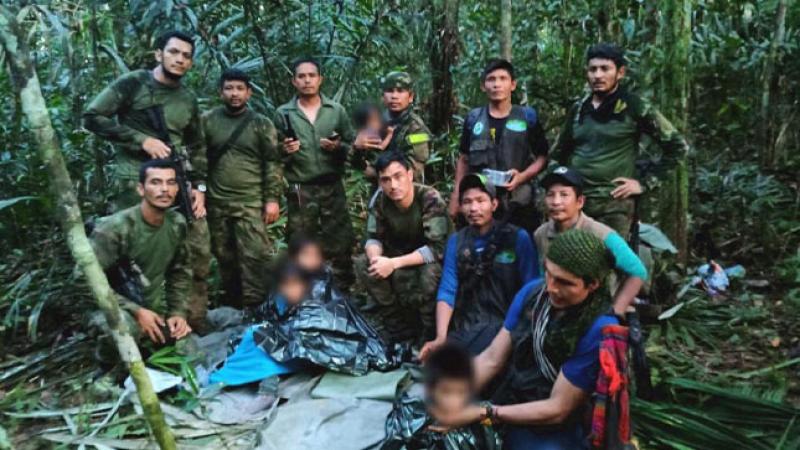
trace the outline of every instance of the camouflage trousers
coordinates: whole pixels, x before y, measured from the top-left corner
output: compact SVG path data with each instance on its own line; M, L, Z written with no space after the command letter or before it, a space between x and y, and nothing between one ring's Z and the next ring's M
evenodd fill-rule
M286 194L288 210L287 238L291 238L294 233L301 232L317 239L321 245L325 258L330 261L336 286L344 292L348 292L354 281L352 257L352 249L355 238L347 206L347 199L343 184L340 180L334 183L317 185L303 184L290 184Z
M435 316L436 294L443 267L438 263L434 263L395 270L389 278L377 279L368 274L369 263L365 254L355 258L355 269L359 285L366 290L367 298L354 299L355 303L388 342L399 342L411 340L419 344L435 337Z
M267 271L272 249L268 236L266 226L261 217L260 208L249 208L241 214L231 215L218 208L209 205L209 224L212 252L217 261L224 293L222 305L238 308L263 303L267 293Z
M187 240L189 248L191 265L193 276L192 286L187 307L187 321L192 328L200 332L205 330L205 319L208 307L208 280L210 273L211 254L210 247L210 240L207 222L204 218L192 221L188 228ZM142 201L136 190L138 180L122 178L117 178L114 183L112 189L112 195L109 202L110 214L137 204Z
M586 202L583 211L589 216L598 221L607 225L613 229L623 237L623 239L628 240L633 219L634 211L634 200L630 198L626 199L614 199L609 196L589 196L587 193Z

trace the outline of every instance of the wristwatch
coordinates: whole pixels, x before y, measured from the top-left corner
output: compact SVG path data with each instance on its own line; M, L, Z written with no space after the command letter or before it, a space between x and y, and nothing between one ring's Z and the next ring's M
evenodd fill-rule
M483 402L479 405L484 408L484 418L480 422L481 425L488 426L493 426L497 421L495 413L495 407L492 403L488 402Z
M207 191L207 188L205 184L201 183L199 184L197 184L196 188L199 192L204 193Z

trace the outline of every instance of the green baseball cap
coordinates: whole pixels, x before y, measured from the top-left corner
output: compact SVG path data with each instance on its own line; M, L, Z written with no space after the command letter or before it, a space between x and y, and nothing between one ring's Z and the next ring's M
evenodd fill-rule
M398 88L412 90L413 88L413 82L411 76L406 72L397 71L393 71L384 76L381 83L383 90L394 88Z

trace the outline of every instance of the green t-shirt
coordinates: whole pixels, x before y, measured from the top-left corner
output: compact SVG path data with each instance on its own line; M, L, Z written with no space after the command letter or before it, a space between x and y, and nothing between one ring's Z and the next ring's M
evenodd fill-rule
M99 219L91 236L91 244L100 264L106 270L125 258L137 264L148 283L144 288L144 307L163 315L185 317L189 291L191 284L191 273L186 245L187 224L183 216L172 210L167 211L163 224L157 228L144 221L140 204ZM132 312L141 307L130 300L124 298L121 302L122 307Z
M117 149L116 160L116 177L131 179L137 179L140 163L150 158L140 146L146 137L158 137L145 110L155 105L162 105L165 123L170 135L171 142L181 152L188 155L191 167L188 177L195 183L204 182L206 174L206 157L200 122L199 109L195 94L189 89L181 85L173 87L162 84L154 79L151 72L146 70L136 70L122 75L101 91L88 106L83 115L85 128L115 144Z
M227 206L260 208L268 201L279 201L282 189L282 168L278 151L276 130L272 122L261 114L250 111L237 115L230 115L224 107L218 107L204 114L202 120L206 144L209 151L223 152L209 169L208 192L209 205L215 208L223 208ZM219 148L226 142L234 131L250 115L255 115L236 140L223 150Z
M429 253L424 250L423 257L427 253L438 262L442 260L446 241L450 230L450 222L447 212L447 206L439 193L434 188L419 184L414 184L414 200L408 209L402 210L390 199L380 192L370 206L367 223L367 240L378 241L383 248L383 255L390 257L401 256L423 248L429 248Z

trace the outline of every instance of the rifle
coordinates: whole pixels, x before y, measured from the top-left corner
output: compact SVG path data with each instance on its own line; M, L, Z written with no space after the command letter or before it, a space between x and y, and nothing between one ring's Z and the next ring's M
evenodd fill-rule
M115 292L141 306L145 306L144 289L150 285L149 281L136 263L128 258L123 258L116 264L105 271L110 284Z
M190 163L185 155L178 152L176 148L171 141L168 129L167 129L162 106L160 105L154 105L145 110L150 121L150 125L156 133L158 138L171 148L169 159L172 163L176 173L176 177L179 187L177 206L178 211L186 218L187 222L191 223L195 218L192 208L192 200L191 196L192 186L187 174L191 169Z

